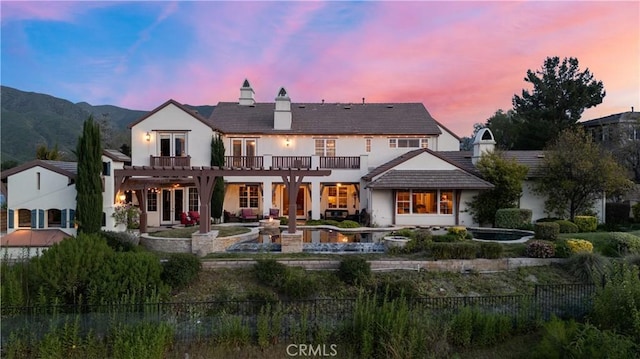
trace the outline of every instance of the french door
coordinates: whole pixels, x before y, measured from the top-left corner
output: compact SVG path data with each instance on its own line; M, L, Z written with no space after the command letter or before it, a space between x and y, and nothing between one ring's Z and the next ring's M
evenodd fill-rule
M162 189L161 214L161 224L166 225L180 223L181 215L184 211L184 189L180 188L176 188L172 189Z

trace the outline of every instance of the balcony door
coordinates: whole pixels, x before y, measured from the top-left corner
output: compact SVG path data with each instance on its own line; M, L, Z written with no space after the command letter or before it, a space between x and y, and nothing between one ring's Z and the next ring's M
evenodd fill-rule
M298 191L296 198L294 199L296 203L296 217L305 217L305 204L306 206L305 199L306 197L305 192L305 188L301 186ZM289 197L289 192L287 188L283 186L283 215L288 217L289 213L289 204L291 199Z
M186 133L159 133L159 147L158 151L160 156L167 157L182 157L187 156L186 139Z
M184 188L176 188L172 189L162 189L161 216L161 225L169 225L171 224L180 223L181 215L184 211Z
M231 148L233 159L233 167L256 167L255 159L256 153L256 147L257 143L256 139L252 138L235 138L231 140L232 143Z

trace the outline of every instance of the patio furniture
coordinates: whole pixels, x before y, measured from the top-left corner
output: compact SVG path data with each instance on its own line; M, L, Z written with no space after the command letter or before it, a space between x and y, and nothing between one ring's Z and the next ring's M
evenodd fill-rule
M197 222L194 218L190 217L186 212L182 212L181 215L181 224L185 226L186 227L195 225Z
M277 208L270 208L269 211L269 217L272 218L279 218L279 209Z
M348 215L349 215L348 210L328 209L326 209L324 215L324 219L327 220L331 220L342 221L346 219L347 219Z
M199 212L195 211L189 211L188 214L188 216L198 224L199 224L200 220L200 217Z
M242 209L241 210L241 218L243 222L246 221L254 221L258 220L258 216L254 213L252 209L248 208L244 208Z

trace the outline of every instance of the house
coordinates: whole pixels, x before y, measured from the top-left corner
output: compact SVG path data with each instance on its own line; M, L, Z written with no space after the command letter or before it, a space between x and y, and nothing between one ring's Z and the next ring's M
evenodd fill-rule
M618 145L622 142L633 140L640 140L640 112L635 112L632 106L631 111L611 115L582 122L581 123L585 130L592 135L595 141L602 144L607 148L612 148Z
M7 205L7 233L2 240L2 246L21 246L28 241L35 246L44 247L54 244L66 237L76 235L75 215L76 203L76 195L75 180L77 173L77 162L71 162L44 160L35 160L2 172L0 177L2 182L8 188ZM115 206L119 203L115 203L113 170L123 168L124 164L130 162L130 158L115 150L104 150L102 155L103 169L102 177L103 181L103 228L109 230L115 230L115 224L112 216Z

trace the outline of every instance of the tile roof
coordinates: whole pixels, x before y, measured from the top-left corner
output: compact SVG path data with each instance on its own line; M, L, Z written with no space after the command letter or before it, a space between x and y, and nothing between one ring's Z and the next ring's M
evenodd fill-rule
M538 171L544 157L544 151L540 150L526 150L521 151L502 151L506 158L515 159L517 163L525 165L530 169L527 178L538 177L542 174ZM442 151L437 153L455 163L461 168L466 170L471 173L480 176L479 172L472 162L472 151Z
M31 168L39 166L68 177L73 179L77 174L77 162L52 161L50 160L34 160L13 168L3 171L2 170L1 179L6 179L7 177Z
M124 162L131 162L131 158L120 152L121 151L110 149L104 149L102 154L110 158L115 161Z
M487 189L495 187L492 184L477 177L463 170L391 170L367 185L367 188L382 189L437 189L441 188L460 189Z
M292 121L291 130L274 130L273 126L275 103L257 103L251 106L242 106L237 103L221 102L216 107L208 121L210 126L217 128L224 133L269 134L277 133L288 134L333 135L349 134L368 135L438 135L442 133L435 121L421 103L400 103L386 104L378 103L356 104L306 103L291 103Z
M11 233L2 236L0 243L1 246L10 247L48 247L61 241L66 238L71 237L70 235L58 229L39 229L35 230L27 229L25 230L17 230Z
M581 122L580 123L585 127L595 127L608 124L612 124L622 122L627 122L640 121L640 112L624 112L622 113L614 114L603 117Z

